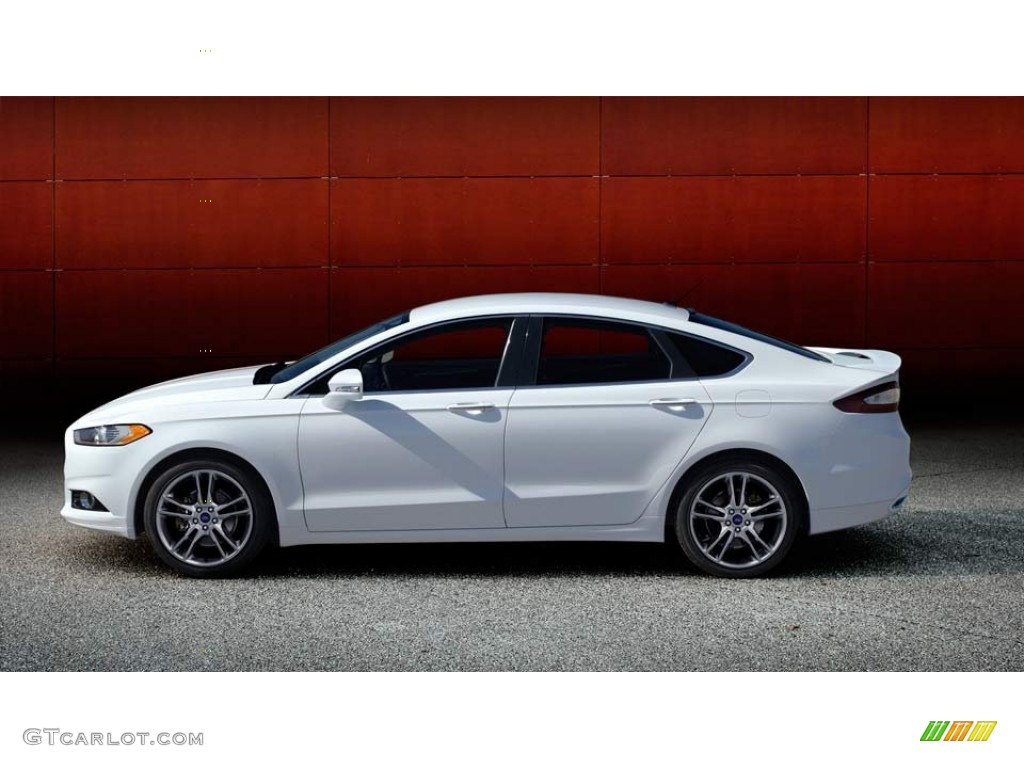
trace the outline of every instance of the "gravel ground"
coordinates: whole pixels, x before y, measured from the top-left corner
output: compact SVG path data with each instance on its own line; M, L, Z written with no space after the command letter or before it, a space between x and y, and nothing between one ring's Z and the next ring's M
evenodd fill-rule
M810 538L778 577L738 582L703 577L660 545L560 544L362 545L281 550L269 557L251 577L228 581L198 581L175 576L161 565L146 542L131 542L75 528L60 520L62 450L59 443L0 438L0 670L1024 670L1024 426L923 427L912 429L915 479L906 511L879 524Z

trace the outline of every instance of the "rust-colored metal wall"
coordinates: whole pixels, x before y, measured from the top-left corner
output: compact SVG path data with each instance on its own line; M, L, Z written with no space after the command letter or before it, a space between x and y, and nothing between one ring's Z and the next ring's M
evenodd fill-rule
M113 394L126 387L198 370L293 357L365 323L412 305L451 296L509 290L571 290L681 301L804 343L886 347L905 355L905 378L919 391L939 391L980 371L988 381L1021 382L1024 325L1024 98L689 98L0 98L0 388L46 392L51 383Z

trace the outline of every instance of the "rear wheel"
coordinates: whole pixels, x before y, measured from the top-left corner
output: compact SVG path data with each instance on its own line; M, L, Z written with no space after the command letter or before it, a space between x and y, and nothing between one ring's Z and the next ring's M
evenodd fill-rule
M270 540L273 510L272 503L262 484L248 471L229 463L215 460L195 460L184 462L163 472L151 486L145 504L146 527L158 556L174 569L191 576L224 576L240 572L256 558Z
M805 515L802 497L792 481L768 463L754 460L725 460L706 465L688 480L688 487L675 509L675 532L678 543L689 560L699 568L714 575L736 578L758 576L776 567L787 555L801 531Z

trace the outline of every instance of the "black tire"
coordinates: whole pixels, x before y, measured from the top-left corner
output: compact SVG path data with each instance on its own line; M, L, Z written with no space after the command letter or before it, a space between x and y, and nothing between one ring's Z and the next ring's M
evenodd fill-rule
M236 575L248 567L273 539L275 513L272 500L263 482L249 469L220 459L191 459L167 468L151 484L144 503L145 527L154 549L162 561L180 573L194 577L222 577ZM197 478L194 491L190 487L189 477ZM211 499L204 499L210 487L214 489ZM237 501L222 503L235 496L240 497ZM188 562L182 556L187 550L190 556ZM176 538L179 534L190 538L182 540ZM239 510L250 509L250 515Z
M748 578L762 575L776 568L786 557L806 527L806 504L802 493L790 478L770 463L762 460L724 457L707 463L685 478L686 487L672 511L675 538L684 555L696 567L712 575L730 578ZM731 483L734 496L728 495ZM740 499L741 489L747 498ZM774 494L778 501L770 501Z

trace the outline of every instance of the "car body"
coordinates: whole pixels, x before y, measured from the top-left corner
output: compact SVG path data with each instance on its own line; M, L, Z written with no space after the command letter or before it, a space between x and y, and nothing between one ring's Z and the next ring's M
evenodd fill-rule
M630 299L577 294L527 293L467 297L422 306L353 335L294 363L236 369L181 378L132 392L79 418L66 432L64 519L78 525L136 539L145 530L166 563L191 576L236 573L267 544L476 541L676 541L698 567L722 576L755 576L778 565L796 538L880 520L899 507L909 491L909 440L897 411L899 357L886 351L798 347L680 307Z

